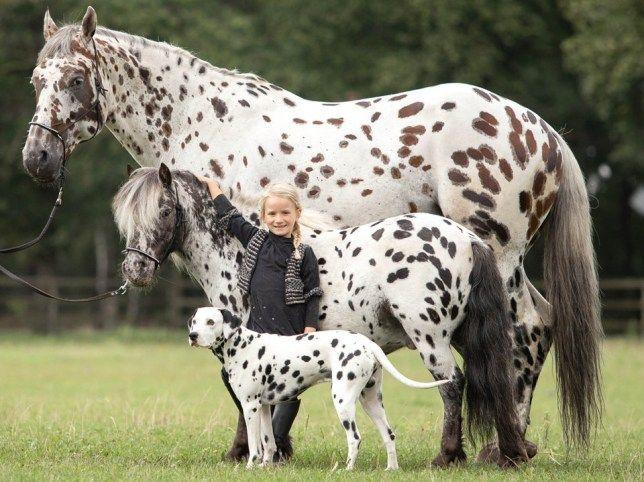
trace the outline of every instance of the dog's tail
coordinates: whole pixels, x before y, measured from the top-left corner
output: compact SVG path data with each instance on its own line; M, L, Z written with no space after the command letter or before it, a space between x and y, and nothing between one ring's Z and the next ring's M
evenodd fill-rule
M402 383L410 387L424 389L434 388L447 383L451 380L443 380L432 382L419 382L408 378L398 371L390 361L382 349L375 343L368 339L368 346L382 367L387 371L395 378Z

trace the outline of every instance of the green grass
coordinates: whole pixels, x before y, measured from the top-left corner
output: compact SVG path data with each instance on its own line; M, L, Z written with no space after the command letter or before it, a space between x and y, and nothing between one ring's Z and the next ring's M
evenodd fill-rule
M331 403L328 383L307 391L293 431L296 453L292 462L284 467L247 471L243 466L220 461L232 438L237 416L219 378L219 363L208 351L188 348L184 333L122 331L115 334L40 338L17 333L0 335L0 480L67 479L204 479L217 480L260 478L270 480L328 479L351 480L461 479L570 480L642 479L643 403L643 344L637 340L615 339L605 342L604 367L606 410L601 428L589 453L565 452L556 407L556 395L550 362L544 369L534 401L529 438L539 444L540 452L534 460L514 472L474 463L472 448L467 449L470 458L466 465L445 470L431 469L428 464L439 448L442 407L437 390L421 391L402 386L386 374L384 400L389 419L395 429L401 470L393 474L384 472L386 457L377 433L360 408L358 421L364 438L355 473L343 471L346 452L345 436ZM415 352L404 349L390 357L405 374L420 380L430 379Z

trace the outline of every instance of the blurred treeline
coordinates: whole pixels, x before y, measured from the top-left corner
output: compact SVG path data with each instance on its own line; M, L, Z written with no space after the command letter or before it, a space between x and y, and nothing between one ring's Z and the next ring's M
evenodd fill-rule
M172 0L102 0L94 4L100 25L176 44L217 65L255 73L302 96L318 100L335 101L393 93L446 82L461 82L477 84L529 107L566 135L586 175L594 178L593 214L597 236L596 244L602 277L643 276L644 272L641 245L644 235L641 217L629 204L644 171L644 144L642 95L644 72L644 3L636 0L438 0L434 1L412 0ZM0 0L0 248L32 237L44 222L56 192L38 187L21 168L21 150L35 103L33 89L28 82L38 51L43 46L42 23L47 6L57 24L80 21L87 6L84 2ZM26 274L88 275L105 279L119 277L120 246L111 218L110 201L124 175L129 156L106 130L97 139L78 148L70 160L65 204L47 240L20 255L0 256L0 262ZM541 277L538 248L528 261L534 278ZM610 167L610 178L596 176L602 164Z

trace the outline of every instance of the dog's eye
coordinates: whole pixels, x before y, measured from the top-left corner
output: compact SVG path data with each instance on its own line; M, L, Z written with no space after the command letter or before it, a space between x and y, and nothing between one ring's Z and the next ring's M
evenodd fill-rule
M207 325L213 326L215 324L214 320L211 319L207 321Z

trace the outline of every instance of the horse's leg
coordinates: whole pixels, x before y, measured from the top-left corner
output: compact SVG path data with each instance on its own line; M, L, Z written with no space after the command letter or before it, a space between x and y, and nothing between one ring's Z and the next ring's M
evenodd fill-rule
M530 421L530 410L533 393L542 367L550 346L549 321L549 304L531 284L525 275L523 268L520 264L500 263L499 267L503 278L510 303L510 313L513 323L512 341L513 345L513 364L517 415L521 432L524 436ZM497 442L491 442L482 448L477 458L478 461L497 463L499 459L499 451ZM526 451L530 459L537 454L537 445L530 441L524 439Z
M245 459L249 453L247 431L245 419L241 405L230 385L227 374L222 367L221 374L222 380L224 384L235 404L239 412L238 421L235 437L232 446L226 454L224 458L234 461L240 461Z

